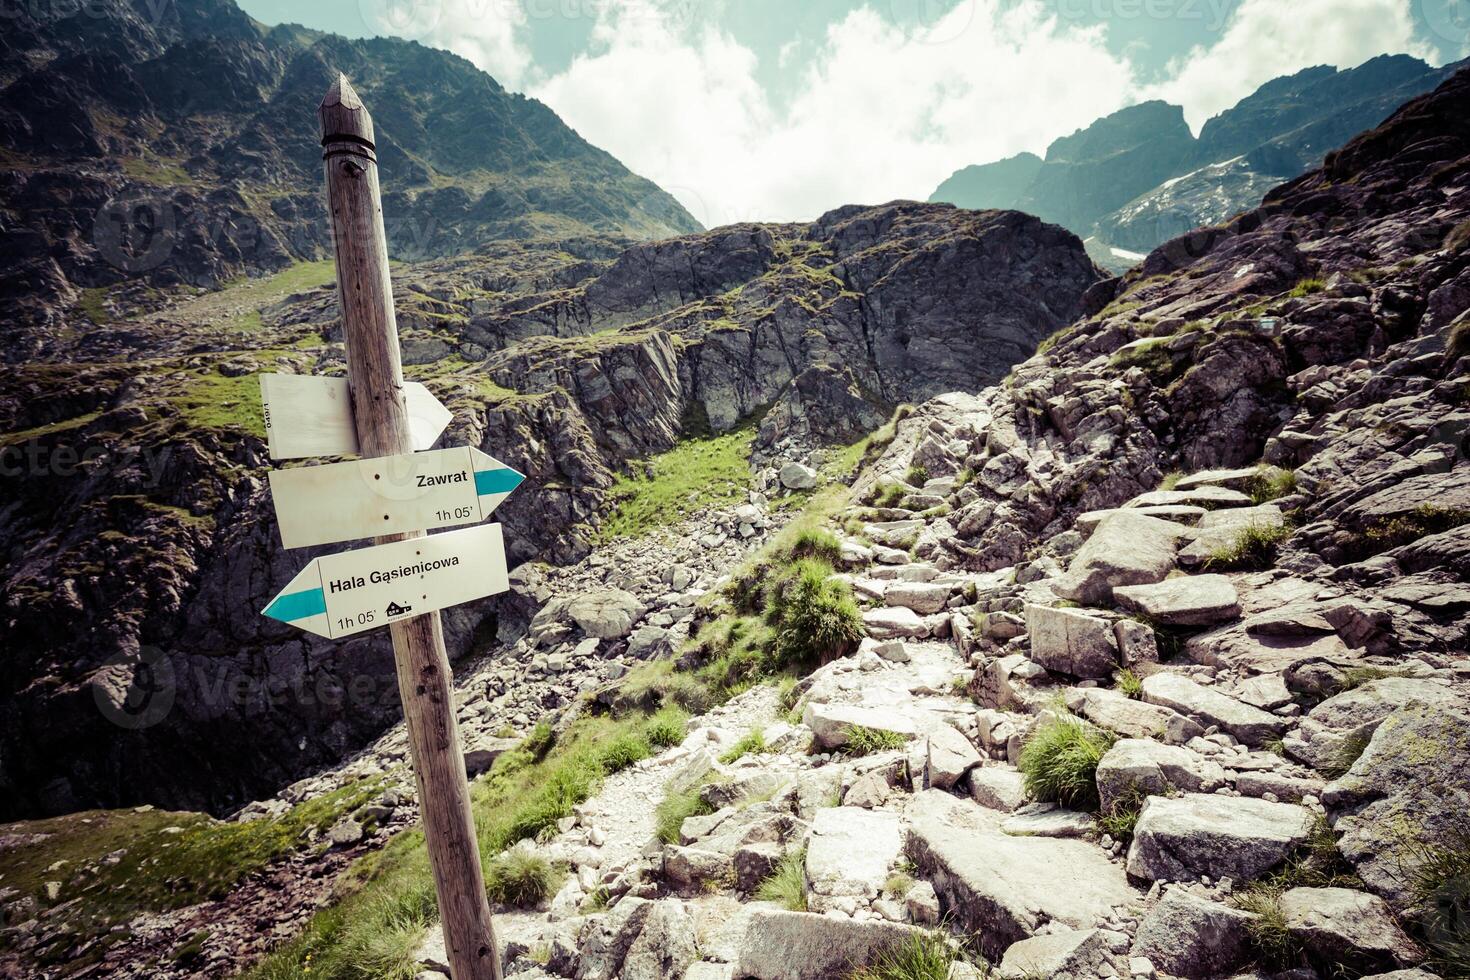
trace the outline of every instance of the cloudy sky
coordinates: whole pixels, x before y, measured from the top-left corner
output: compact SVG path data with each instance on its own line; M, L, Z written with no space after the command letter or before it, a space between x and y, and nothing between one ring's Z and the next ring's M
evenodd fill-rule
M1156 97L1183 105L1194 129L1271 78L1320 63L1349 68L1383 52L1412 54L1438 65L1470 55L1470 0L318 0L308 8L297 0L241 0L241 7L265 23L295 22L356 37L392 34L455 51L509 87L545 101L582 135L671 192L707 227L742 220L799 220L844 203L925 197L955 169L1028 150L1042 154L1049 142L1125 105Z

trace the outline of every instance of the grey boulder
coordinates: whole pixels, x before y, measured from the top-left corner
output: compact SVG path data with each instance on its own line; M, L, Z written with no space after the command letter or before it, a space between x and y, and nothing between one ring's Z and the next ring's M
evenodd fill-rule
M1128 738L1115 742L1098 763L1095 775L1100 801L1105 812L1134 797L1161 796L1173 790L1189 792L1210 791L1225 782L1225 772L1221 766L1185 748L1163 744L1149 739Z
M1119 511L1104 518L1087 541L1073 557L1065 574L1052 588L1057 595L1089 605L1101 605L1111 602L1115 586L1143 584L1162 581L1175 566L1176 549L1180 536L1189 532L1183 526L1141 514Z
M1241 608L1237 591L1232 581L1223 575L1208 574L1170 578L1158 583L1114 588L1114 600L1123 608L1140 613L1161 624L1176 626L1207 626L1231 621L1240 617Z
M1094 679L1110 677L1118 668L1118 652L1113 626L1108 621L1076 610L1028 603L1025 607L1026 624L1030 638L1031 658L1048 670L1078 678Z
M1251 957L1249 928L1254 914L1202 898L1178 887L1169 890L1140 923L1132 949L1133 956L1147 958L1164 973L1193 980L1222 976L1245 965Z
M763 908L751 912L739 949L735 975L763 980L828 980L867 964L885 951L902 945L921 932L913 927L884 921L860 921L837 917Z
M1313 959L1322 964L1359 970L1414 966L1425 958L1424 952L1406 935L1383 899L1351 888L1292 888L1281 896L1280 907L1289 933L1298 940Z
M1193 794L1176 797L1150 797L1145 803L1134 830L1134 838L1127 855L1127 872L1135 878L1153 881L1184 881L1206 876L1216 878L1229 877L1238 882L1253 880L1280 863L1309 837L1313 822L1310 811L1297 805L1210 794Z
M1182 675L1161 670L1142 680L1142 694L1145 701L1162 705L1220 727L1247 745L1258 747L1280 734L1290 724L1288 720L1239 701L1213 688L1204 686Z
M567 613L586 636L604 639L619 639L628 635L634 625L648 610L633 594L620 589L604 589L582 593L571 599L566 608Z
M941 789L950 789L972 769L981 764L982 758L968 738L950 725L940 725L927 737L926 773L928 786Z

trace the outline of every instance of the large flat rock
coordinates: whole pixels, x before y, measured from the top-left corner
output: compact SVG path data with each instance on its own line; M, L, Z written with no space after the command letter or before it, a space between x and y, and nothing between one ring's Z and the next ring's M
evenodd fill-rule
M1133 508L1167 506L1198 506L1208 508L1235 508L1246 507L1252 504L1252 498L1238 490L1212 485L1199 485L1181 489L1177 485L1174 489L1153 491L1138 496L1126 503L1125 507Z
M1093 844L1080 840L1008 836L999 829L1001 814L932 789L914 797L907 814L910 823L905 850L942 899L944 912L965 930L975 933L986 955L997 960L1012 943L1028 938L1047 923L1087 930L1103 922L1115 906L1128 904L1140 897L1119 868Z
M856 896L870 899L878 895L903 845L896 813L844 806L817 810L809 839L806 863L806 873L812 895L812 911L824 911L829 903L821 900L844 896Z
M1073 710L1102 727L1129 738L1157 738L1169 744L1181 745L1203 734L1204 726L1172 708L1129 698L1118 691L1100 688L1088 688L1069 691L1068 702Z
M859 727L890 732L913 738L932 727L899 707L809 702L803 711L803 723L811 729L817 744L826 749L839 748L847 744L850 728Z
M1074 556L1066 573L1051 587L1057 595L1089 605L1103 605L1112 601L1112 591L1117 586L1161 582L1175 566L1177 544L1181 536L1192 532L1181 525L1124 510L1113 514L1101 520L1089 539Z
M1283 525L1285 520L1279 507L1273 503L1247 507L1236 507L1212 511L1203 518L1193 540L1178 552L1178 561L1183 567L1192 568L1204 563L1215 551L1233 544L1242 530L1248 527L1274 528Z
M1151 584L1116 587L1113 598L1121 607L1140 613L1161 624L1179 626L1207 626L1232 621L1240 616L1241 610L1238 593L1230 579L1223 575L1207 574L1194 576L1182 576Z
M1143 880L1185 881L1207 875L1213 878L1229 877L1240 883L1253 880L1277 865L1308 838L1312 825L1311 812L1300 806L1245 797L1233 797L1211 794L1194 794L1175 797L1149 797L1139 817L1127 858L1128 875Z
M817 914L761 908L751 912L739 949L735 976L769 980L829 980L846 975L876 958L882 952L903 944L921 931L911 926L882 921L861 921Z
M1288 720L1239 701L1216 689L1207 687L1179 674L1161 671L1145 678L1142 682L1143 699L1150 703L1162 705L1198 719L1207 724L1217 725L1247 745L1258 747L1282 733L1290 724Z
M1142 797L1164 794L1174 790L1191 792L1210 791L1225 783L1225 772L1220 765L1182 747L1162 744L1151 739L1128 738L1117 741L1103 756L1096 769L1096 781L1100 799L1105 811L1135 795Z
M905 606L887 606L863 612L863 622L868 635L876 639L888 639L897 638L920 639L927 637L931 629L928 623L912 609Z

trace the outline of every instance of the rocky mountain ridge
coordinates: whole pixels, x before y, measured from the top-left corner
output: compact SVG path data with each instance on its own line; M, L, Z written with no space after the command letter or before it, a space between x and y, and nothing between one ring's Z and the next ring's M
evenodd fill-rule
M101 0L92 4L24 6L10 16L0 56L0 148L4 162L0 206L7 229L0 303L20 328L9 332L2 352L9 361L36 356L81 314L101 315L107 288L121 284L134 293L188 285L209 287L330 254L330 228L320 209L321 158L310 127L313 109L337 71L348 72L369 102L383 107L378 123L385 214L394 257L406 260L458 254L490 241L612 233L642 240L693 231L700 226L671 196L584 141L543 104L507 90L459 56L395 39L352 40L291 26L268 28L245 15L231 0L198 0L160 5L141 0Z
M1193 228L1220 223L1256 205L1268 189L1319 164L1326 153L1381 121L1405 101L1438 85L1458 68L1454 64L1437 70L1408 55L1383 55L1347 70L1318 66L1272 80L1228 110L1206 121L1197 139L1185 124L1182 109L1156 100L1127 107L1051 144L1043 160L1027 153L992 164L962 168L940 185L929 199L970 207L1018 208L1069 228L1087 240L1098 260L1118 272L1130 268L1142 254Z

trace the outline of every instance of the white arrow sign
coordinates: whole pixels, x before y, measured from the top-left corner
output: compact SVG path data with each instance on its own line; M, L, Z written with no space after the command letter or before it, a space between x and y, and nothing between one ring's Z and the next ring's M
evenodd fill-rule
M269 478L283 543L288 549L484 521L525 477L474 447L457 447L426 452L272 471Z
M390 543L315 559L282 590L262 613L270 617L328 638L339 638L403 619L507 591L509 587L501 524L485 524L430 536Z
M347 379L305 375L261 374L260 379L269 452L272 459L290 459L303 457L356 455L359 451ZM424 450L432 446L452 418L452 413L422 384L409 382L404 385L414 450Z

